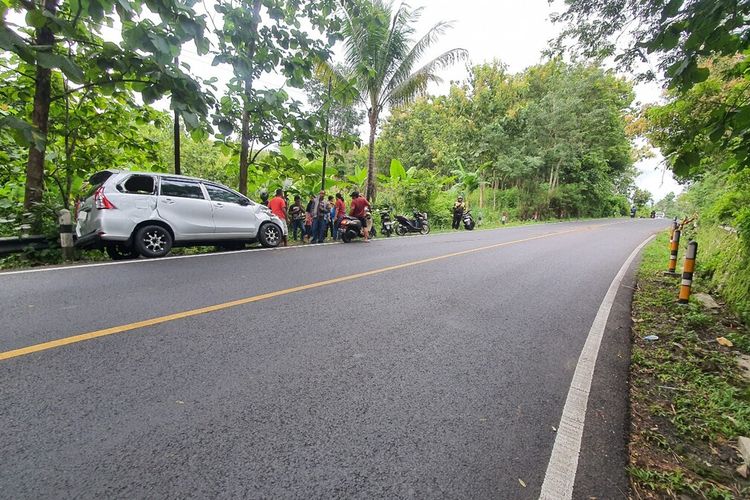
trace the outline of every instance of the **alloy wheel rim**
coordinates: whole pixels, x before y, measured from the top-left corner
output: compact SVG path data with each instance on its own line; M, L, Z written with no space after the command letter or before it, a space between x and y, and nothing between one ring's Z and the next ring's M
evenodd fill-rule
M152 252L161 252L165 247L166 242L165 241L164 235L157 231L153 231L145 234L143 239L145 248Z
M278 230L271 226L268 226L265 230L265 234L266 240L269 244L273 245L277 243L279 239Z

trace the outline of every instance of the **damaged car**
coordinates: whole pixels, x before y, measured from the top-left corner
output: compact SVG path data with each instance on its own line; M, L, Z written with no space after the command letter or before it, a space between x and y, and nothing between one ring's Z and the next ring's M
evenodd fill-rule
M286 234L286 225L266 207L223 185L202 179L178 175L128 171L106 170L90 176L88 189L77 205L76 224L76 246L83 249L104 249L111 258L116 260L139 257L153 258L166 256L173 247L184 246L215 245L224 248L238 249L249 243L258 242L265 247L277 247Z

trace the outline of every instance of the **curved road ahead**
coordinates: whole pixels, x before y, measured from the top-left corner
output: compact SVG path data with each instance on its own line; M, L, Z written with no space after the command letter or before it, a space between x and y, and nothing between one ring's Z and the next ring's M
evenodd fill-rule
M614 219L375 240L371 243L335 244L6 273L0 273L0 498L177 498L194 497L311 498L539 498L574 371L602 300L623 263L639 244L668 225L667 221ZM617 498L625 489L623 442L632 265L618 292L601 346L588 405L573 497Z

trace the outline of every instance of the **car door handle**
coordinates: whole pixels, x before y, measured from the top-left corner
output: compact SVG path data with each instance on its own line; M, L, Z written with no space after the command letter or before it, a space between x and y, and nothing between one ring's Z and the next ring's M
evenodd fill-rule
M165 197L164 202L168 204L173 204L175 203L172 199L168 198L166 198Z
M218 202L213 205L218 208L222 208L225 206L221 203L218 203Z

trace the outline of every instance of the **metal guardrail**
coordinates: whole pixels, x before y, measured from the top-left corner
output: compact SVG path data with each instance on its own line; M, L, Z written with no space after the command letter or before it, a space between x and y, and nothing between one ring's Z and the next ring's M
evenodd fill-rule
M38 250L45 249L50 247L50 241L45 235L31 235L30 236L20 237L0 237L0 256L8 255L14 253L22 252L28 249Z

